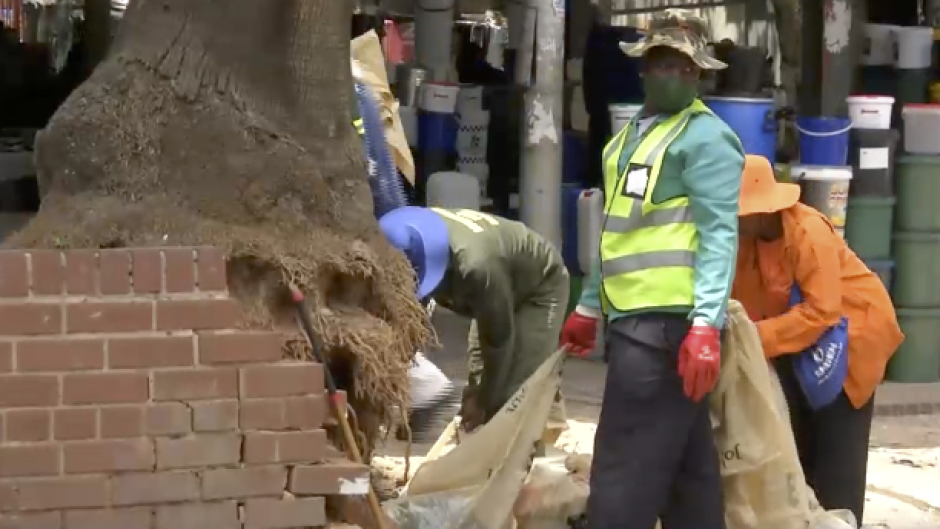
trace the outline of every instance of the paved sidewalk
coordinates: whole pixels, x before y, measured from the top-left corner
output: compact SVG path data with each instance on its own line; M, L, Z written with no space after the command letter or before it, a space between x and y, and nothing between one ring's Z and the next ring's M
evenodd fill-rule
M869 467L869 494L867 500L865 527L872 529L940 529L940 384L900 384L886 383L879 388L876 397L876 416L873 426ZM586 360L573 359L566 362L563 385L571 428L560 442L565 450L591 451L594 430L602 396L606 369L603 363ZM443 349L429 352L429 357L454 380L461 381L466 377L466 341L467 321L441 308L435 314L435 323ZM389 455L400 455L403 447L392 444L382 451ZM423 455L430 446L414 446L412 454Z

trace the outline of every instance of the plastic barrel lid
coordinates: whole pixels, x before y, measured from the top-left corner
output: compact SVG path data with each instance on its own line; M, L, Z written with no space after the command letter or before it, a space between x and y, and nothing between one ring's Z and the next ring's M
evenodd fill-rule
M904 164L940 164L940 156L924 155L902 154L897 157L897 162Z
M897 200L896 197L890 196L886 197L880 196L857 196L850 198L847 205L848 207L857 206L891 206L895 205Z
M798 180L850 180L853 174L851 166L834 166L812 165L792 165L790 171L791 179Z
M863 260L864 264L874 271L876 270L893 269L895 266L895 262L892 260Z
M940 233L934 232L896 232L891 236L895 240L905 242L918 242L931 243L940 242Z
M940 308L895 308L897 317L918 318L940 318Z

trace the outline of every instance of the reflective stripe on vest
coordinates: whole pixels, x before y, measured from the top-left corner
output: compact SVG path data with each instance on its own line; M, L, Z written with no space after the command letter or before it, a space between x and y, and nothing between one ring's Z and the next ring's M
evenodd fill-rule
M362 118L358 118L354 120L353 119L353 124L356 131L360 136L365 134L364 122L363 122Z
M698 99L688 109L655 125L640 142L622 172L618 165L633 123L623 128L604 149L605 212L600 251L602 278L602 305L606 310L611 306L621 312L655 308L693 306L693 268L698 238L691 216L688 196L675 197L658 204L652 204L652 194L658 180L667 148L685 129L694 114L710 111ZM631 166L644 172L647 177L642 199L624 195Z

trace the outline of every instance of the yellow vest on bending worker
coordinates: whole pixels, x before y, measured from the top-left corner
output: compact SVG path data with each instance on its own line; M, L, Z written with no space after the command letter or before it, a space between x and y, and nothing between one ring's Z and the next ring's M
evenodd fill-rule
M646 309L692 307L694 303L694 263L698 242L697 230L692 220L688 196L675 197L658 204L652 203L652 195L660 175L666 150L686 127L694 114L712 112L697 98L689 108L653 126L641 141L623 171L619 171L619 161L632 126L625 126L605 147L603 160L605 195L604 221L600 243L602 308L606 314L610 307L625 313Z

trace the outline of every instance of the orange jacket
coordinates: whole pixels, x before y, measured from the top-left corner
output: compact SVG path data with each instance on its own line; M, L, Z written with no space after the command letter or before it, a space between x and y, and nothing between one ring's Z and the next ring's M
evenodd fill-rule
M823 215L809 206L798 204L782 212L784 237L775 242L741 242L732 297L741 302L758 328L767 358L801 352L811 345L844 315L849 321L848 356L848 376L844 386L846 394L856 407L861 407L871 398L882 379L888 361L904 338L898 324L890 297L878 276L871 272L846 244ZM790 290L795 280L799 285L805 299L801 304L788 309Z

